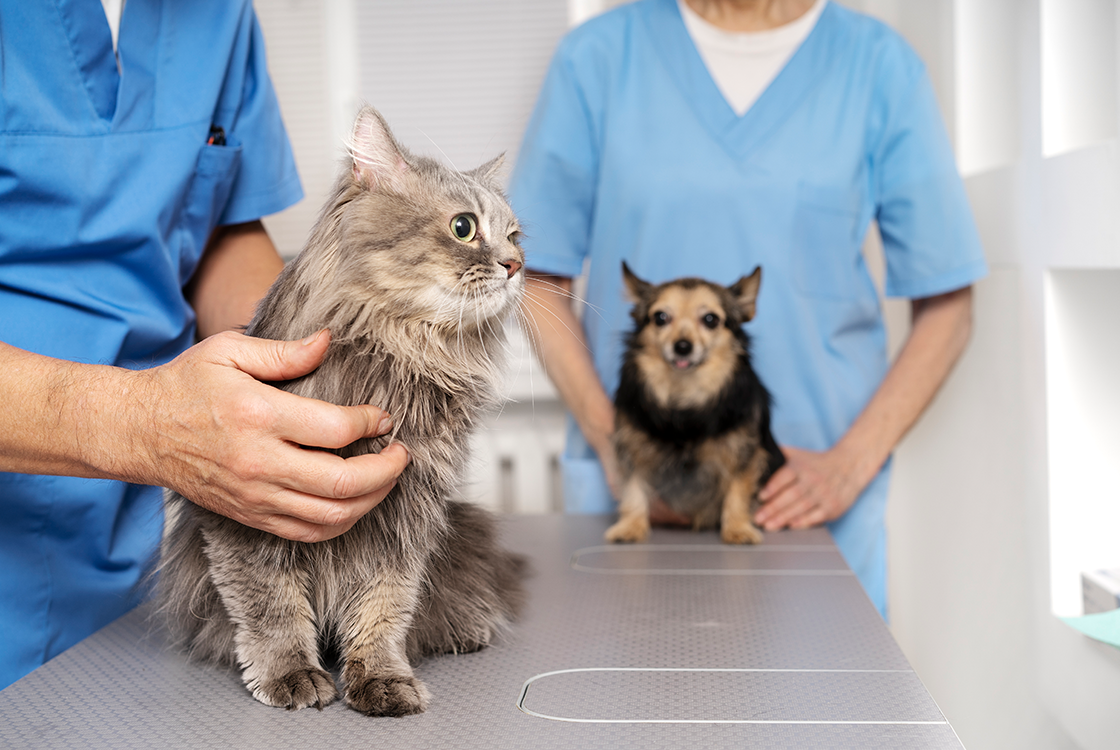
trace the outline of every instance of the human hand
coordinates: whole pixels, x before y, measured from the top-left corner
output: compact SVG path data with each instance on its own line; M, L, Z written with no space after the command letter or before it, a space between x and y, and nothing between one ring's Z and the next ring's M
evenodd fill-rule
M304 375L318 367L329 345L330 334L323 331L302 341L285 342L258 339L230 332L211 336L166 365L137 373L145 380L144 391L133 402L142 413L132 443L136 453L145 457L154 483L168 487L201 506L252 527L301 542L325 541L346 531L389 493L410 458L402 444L392 444L379 453L346 458L314 448L340 449L358 439L386 434L393 425L387 412L370 405L343 407L294 395L259 381L284 381Z
M817 452L782 446L787 462L774 473L759 493L762 506L755 515L754 523L770 532L784 528L801 529L819 525L842 516L855 501L864 487L851 474L852 461L835 449L829 451Z

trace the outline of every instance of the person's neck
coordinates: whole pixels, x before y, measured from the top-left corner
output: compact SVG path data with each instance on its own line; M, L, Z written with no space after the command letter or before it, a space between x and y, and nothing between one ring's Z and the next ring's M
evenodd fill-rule
M713 25L727 31L740 32L753 32L770 30L791 23L806 13L814 5L814 0L683 0L687 5L702 18Z

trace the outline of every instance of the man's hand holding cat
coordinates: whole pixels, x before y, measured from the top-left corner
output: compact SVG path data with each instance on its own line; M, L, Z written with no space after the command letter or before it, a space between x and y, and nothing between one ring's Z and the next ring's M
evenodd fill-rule
M389 414L371 405L343 407L294 395L260 382L289 380L309 373L321 363L331 336L324 330L302 341L279 342L224 332L205 340L165 366L146 371L149 390L139 408L148 410L152 430L137 436L135 449L144 454L158 480L199 505L253 527L298 541L321 541L341 534L388 495L409 459L406 449L395 443L379 453L347 458L313 448L339 449L361 438L385 434L393 427Z

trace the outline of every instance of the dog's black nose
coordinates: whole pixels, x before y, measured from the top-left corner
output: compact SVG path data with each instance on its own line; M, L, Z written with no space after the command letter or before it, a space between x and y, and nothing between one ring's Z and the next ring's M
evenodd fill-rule
M692 342L682 339L675 342L673 348L676 354L683 357L689 355L693 348Z

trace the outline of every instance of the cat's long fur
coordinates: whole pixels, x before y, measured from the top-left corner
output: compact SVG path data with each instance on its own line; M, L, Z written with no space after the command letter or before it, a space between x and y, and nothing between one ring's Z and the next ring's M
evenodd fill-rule
M433 653L481 649L519 611L523 562L498 548L490 515L473 505L452 501L475 420L497 401L498 366L505 346L502 318L518 304L524 285L517 223L494 177L499 160L462 174L400 148L379 113L366 107L355 124L351 156L302 253L288 265L260 305L248 334L292 341L329 327L333 339L322 364L311 375L278 385L294 393L345 405L371 403L387 409L395 420L392 436L361 440L339 451L343 457L381 450L393 438L410 449L411 462L388 497L339 538L313 544L288 541L201 509L174 493L168 493L169 526L159 574L160 607L178 640L197 658L240 666L248 688L264 703L292 709L329 704L338 694L322 655L327 648L338 653L344 697L351 706L370 715L401 715L425 710L428 691L413 675L409 662ZM476 218L478 234L470 243L457 238L447 222L466 213Z

